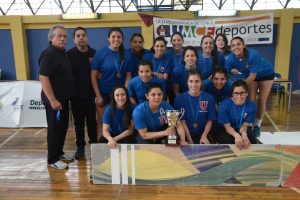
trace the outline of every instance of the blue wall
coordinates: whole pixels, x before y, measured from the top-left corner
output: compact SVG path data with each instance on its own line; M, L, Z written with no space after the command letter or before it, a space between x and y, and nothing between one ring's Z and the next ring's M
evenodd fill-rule
M26 33L27 37L28 53L29 60L30 76L30 80L38 80L39 68L38 61L40 54L48 45L48 40L47 35L49 31L48 29L36 29L32 30L27 30ZM107 39L107 35L109 28L89 28L87 29L89 41L90 46L95 49L98 49L107 45L108 44ZM124 35L124 44L125 48L130 48L130 39L131 35L135 32L141 32L141 27L133 27L127 28L121 27ZM68 50L74 46L72 33L74 29L69 28L68 31L69 38L67 48Z
M289 79L292 80L293 84L293 90L299 90L300 88L300 36L300 24L298 23L296 24L294 24L293 28L292 43L291 47L290 64Z
M1 81L2 80L16 80L16 74L14 58L13 47L11 35L11 31L9 30L0 30L0 68L2 71Z

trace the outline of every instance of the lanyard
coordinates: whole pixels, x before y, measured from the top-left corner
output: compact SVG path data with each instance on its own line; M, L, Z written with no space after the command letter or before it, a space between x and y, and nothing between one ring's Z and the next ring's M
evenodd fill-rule
M117 71L117 78L121 78L121 72L120 74L123 65L123 61L124 61L123 59L120 66L118 65L114 55L112 55L114 61L115 67Z
M192 111L193 119L194 120L193 123L197 122L198 112L198 110L200 106L201 97L202 93L201 93L198 98L198 104L195 110L194 109L191 98L190 94L188 94L190 106Z
M206 58L202 55L204 54L200 54L203 61L204 67L204 74L206 72L210 73L210 72L212 69L212 60L211 62L212 57L210 56L208 57L208 61L209 61L207 66L206 62Z
M118 108L115 108L115 118L114 118L116 123L118 126L119 133L122 133L121 124L123 122L122 117L123 119L123 116L121 112L119 112ZM119 116L121 121L119 121L118 117L119 119Z
M234 103L234 108L235 118L236 124L238 124L238 130L240 130L240 126L241 127L244 114L245 110L245 104L247 103L244 103L242 111L240 117L240 119L239 124L238 122L238 118L237 120L238 116L236 112L236 106Z
M154 54L153 56L153 63L154 67L153 67L155 72L160 73L159 71L160 71L162 60L159 62L158 68L156 68L157 64L156 66L156 60ZM163 73L162 71L161 73Z

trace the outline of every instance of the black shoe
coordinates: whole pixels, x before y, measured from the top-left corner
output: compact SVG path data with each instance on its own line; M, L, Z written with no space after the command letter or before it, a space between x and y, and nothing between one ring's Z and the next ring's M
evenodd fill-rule
M83 149L78 148L75 154L75 158L76 160L85 159L85 150Z

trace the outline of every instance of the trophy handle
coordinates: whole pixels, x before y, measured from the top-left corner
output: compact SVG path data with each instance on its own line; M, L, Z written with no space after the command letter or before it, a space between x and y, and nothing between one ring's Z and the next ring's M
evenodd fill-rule
M160 115L163 116L165 115L165 112L163 108L160 108Z
M181 120L181 119L183 116L185 112L185 109L183 108L182 107L180 111L181 115L178 119L178 121Z

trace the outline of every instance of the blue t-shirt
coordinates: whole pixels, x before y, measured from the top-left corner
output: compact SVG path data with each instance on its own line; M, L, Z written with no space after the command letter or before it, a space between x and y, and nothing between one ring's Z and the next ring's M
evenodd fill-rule
M188 91L188 87L187 82L188 72L185 67L185 64L181 64L181 66L176 68L174 71L172 78L173 84L178 84L179 86L179 92L182 93L186 91ZM196 70L201 71L201 70L198 64L196 67Z
M133 71L129 64L129 55L127 55L125 50L124 60L122 63L120 60L120 52L118 51L113 51L107 46L96 51L91 67L95 70L99 71L102 77L98 78L98 83L100 91L101 92L110 94L113 88L118 85L125 85L126 73L129 72ZM122 75L119 79L118 76L117 78L118 74Z
M163 90L164 96L166 96L166 85L165 81L154 76L152 76L150 80L147 82L146 83L141 80L139 76L135 76L137 77L132 78L129 83L128 86L128 92L129 96L135 99L137 104L139 104L147 100L145 95L148 87L150 83L158 83L162 86Z
M168 56L171 61L171 65L173 70L172 73L175 71L176 67L180 67L181 66L183 62L182 57L182 53L178 54L177 55L173 49L172 49L168 51L166 55Z
M115 107L114 116L112 114L112 109L110 105L108 105L107 107L106 105L105 111L104 111L102 120L103 124L109 124L110 126L109 131L112 137L114 137L120 134L124 131L126 130L124 126L124 118L125 110L121 110Z
M170 77L170 73L171 75L173 69L172 68L171 61L168 56L165 55L158 59L153 56L156 54L152 53L148 53L150 54L145 54L143 58L144 59L151 62L153 66L153 72L162 73L162 74L167 73Z
M225 85L221 88L221 90L216 89L216 88L212 82L212 81L207 79L203 82L204 90L205 91L211 94L214 98L217 104L220 104L220 102L227 98L231 96L231 91L233 83L231 80L228 80Z
M192 137L202 133L208 120L212 120L210 121L216 120L216 116L215 103L214 99L210 94L203 91L201 92L200 96L196 97L190 96L188 91L179 95L175 98L175 102L174 107L175 109L179 110L184 107L185 113L181 120L185 120L187 124L189 130ZM195 122L197 123L197 127L194 127Z
M261 57L259 53L256 50L252 49L248 49L247 51L248 53L246 59L247 60L241 60L237 58L235 54L231 53L226 61L226 65L225 67L227 71L231 76L231 71L232 69L236 69L240 71L242 73L241 78L246 78L252 73L256 74L256 79L259 79L270 75L274 73L274 68L271 63ZM234 78L236 76L234 75L233 75Z
M152 112L149 106L149 102L148 101L144 101L135 108L133 112L133 118L135 126L135 130L136 128L137 130L147 128L148 133L149 132L155 132L159 130L165 123L166 125L166 120L165 116L161 116L160 111L161 107L165 110L173 110L173 107L169 104L168 103L163 101L159 106L158 111L155 113Z
M247 98L244 104L245 105L235 105L232 98L228 98L221 102L221 103L218 110L218 120L219 124L223 124L222 125L230 123L233 128L238 132L240 128L241 125L245 122L250 123L254 123L256 118L256 104L251 101Z
M200 66L200 69L202 73L202 79L205 80L209 78L212 74L214 68L215 68L214 64L214 60L212 56L206 57L204 57L202 53L200 55L199 53L199 58L197 62L197 65ZM219 62L218 67L224 67L225 65L225 59L224 54L223 54L219 52L217 54L218 64Z
M128 49L126 49L126 53L128 54L130 59L129 58L130 65L133 71L132 72L132 77L134 77L138 75L138 69L140 61L142 60L144 55L151 53L151 51L147 49L142 49L141 53L137 55L138 54L134 54L133 50L130 48Z

